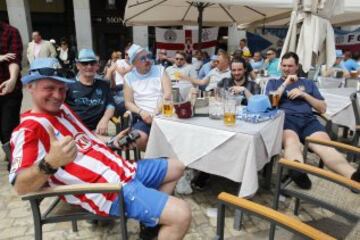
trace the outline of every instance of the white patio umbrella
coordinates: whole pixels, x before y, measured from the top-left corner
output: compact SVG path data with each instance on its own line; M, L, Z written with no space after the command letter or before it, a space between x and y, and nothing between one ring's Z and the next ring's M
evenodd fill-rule
M344 9L344 1L340 0L322 0L318 1L306 0L294 0L294 9L292 13L289 27L282 51L281 56L289 51L295 51L298 55L304 71L307 73L313 64L321 64L325 63L328 67L332 66L336 59L335 48L335 40L334 31L330 22L329 19L334 16L343 13Z
M220 1L217 3L211 3L195 1L177 0L128 0L125 11L124 22L127 25L132 26L136 25L159 26L172 26L195 25L199 25L199 43L200 39L202 26L229 26L237 23L241 21L247 22L251 22L257 19L258 15L259 17L278 15L285 12L290 16L290 10L276 9L268 10L267 8L259 7L251 7L235 5L230 5L224 6Z

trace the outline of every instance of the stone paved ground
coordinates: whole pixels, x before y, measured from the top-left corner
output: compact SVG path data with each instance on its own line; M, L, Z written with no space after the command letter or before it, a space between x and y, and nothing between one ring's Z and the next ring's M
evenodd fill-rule
M13 190L8 182L6 164L3 160L3 154L1 151L0 156L0 197L0 239L15 239L19 240L32 239L34 233L31 213L29 204L20 200ZM207 209L216 207L216 197L220 192L224 191L236 194L238 188L238 184L222 178L216 177L212 177L208 190L201 192L196 192L191 195L185 196L179 196L191 204L193 220L189 231L185 238L189 240L214 239L216 228L216 217L211 217L207 216ZM79 221L79 232L76 233L72 232L71 223L64 223L44 225L44 239L119 239L119 228L117 224L109 226L94 226L84 221ZM233 229L233 218L234 214L232 209L228 209L226 214L225 239L267 239L267 231L269 228L269 224L252 216L245 215L244 220L244 225L241 231L237 231ZM321 220L326 217L331 217L332 214L324 210L306 204L302 204L302 209L300 213L299 218L304 221L314 221ZM260 189L253 200L267 206L271 206L273 196L272 192ZM281 211L291 215L293 209L294 201L287 199L281 202L280 207ZM130 239L138 239L138 224L134 221L130 220L128 224ZM276 239L294 239L292 234L280 229L278 232ZM30 107L29 97L25 94L23 109Z

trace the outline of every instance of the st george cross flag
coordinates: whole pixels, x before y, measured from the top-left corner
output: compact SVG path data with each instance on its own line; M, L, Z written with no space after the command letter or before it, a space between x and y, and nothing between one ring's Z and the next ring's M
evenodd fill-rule
M192 54L194 50L197 50L198 36L198 30L179 30L160 28L155 28L156 36L156 48L158 52L161 49L166 49L168 54L167 55L171 57L175 55L176 51L184 51L188 53ZM207 51L210 55L215 54L215 48L217 44L218 28L214 27L215 28L206 28L202 30L202 40L201 47L202 45L202 50Z

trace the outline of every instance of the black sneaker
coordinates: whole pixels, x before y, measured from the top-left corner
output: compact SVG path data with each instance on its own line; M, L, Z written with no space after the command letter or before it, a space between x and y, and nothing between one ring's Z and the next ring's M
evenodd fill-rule
M193 179L191 183L191 187L196 190L199 191L203 191L208 183L210 178L210 174L203 172L199 172L198 176Z
M289 173L289 174L291 178L299 188L307 190L311 189L312 183L310 179L307 175L307 174L294 170L290 170Z
M158 235L160 229L160 225L158 225L154 227L147 227L144 225L140 223L140 235L139 233L140 240L151 240L155 239Z

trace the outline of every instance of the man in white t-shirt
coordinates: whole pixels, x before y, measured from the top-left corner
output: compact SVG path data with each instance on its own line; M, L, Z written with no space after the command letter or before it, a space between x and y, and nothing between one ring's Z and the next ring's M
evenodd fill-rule
M124 91L125 105L127 109L136 114L136 122L134 123L133 128L139 130L140 134L140 138L136 141L137 146L142 150L145 150L147 143L153 117L159 113L161 104L163 99L171 99L171 82L164 68L160 65L154 65L152 61L151 54L139 45L133 44L128 51L130 63L134 66L132 70L125 75Z
M175 64L166 68L166 71L171 80L176 80L178 81L183 79L178 78L181 76L178 74L185 75L192 78L196 78L197 74L195 69L191 64L187 64L186 61L186 56L185 52L179 51L178 51L175 56Z
M217 87L217 83L221 81L223 78L227 78L231 77L231 72L229 68L229 65L230 59L228 55L225 51L221 50L218 53L218 62L217 67L212 69L207 75L205 78L201 79L195 79L190 77L184 76L180 76L183 78L192 82L193 84L202 86L207 85L206 89L204 90L209 91Z

